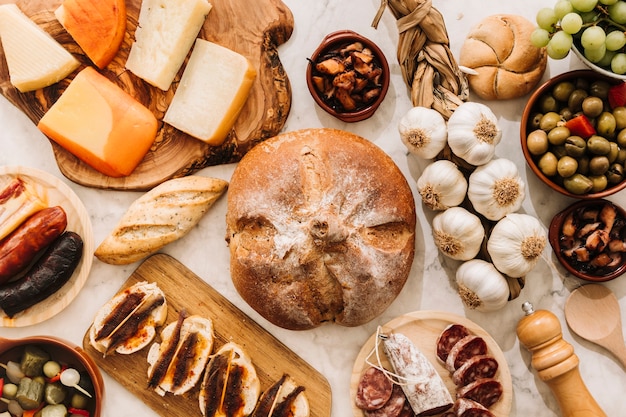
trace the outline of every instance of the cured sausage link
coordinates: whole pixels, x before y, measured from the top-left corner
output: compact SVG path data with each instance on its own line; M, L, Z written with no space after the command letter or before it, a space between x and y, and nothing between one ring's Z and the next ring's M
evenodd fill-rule
M400 333L393 333L383 336L383 345L385 353L392 365L395 373L402 378L401 387L405 394L407 399L416 415L427 416L439 414L451 408L453 404L451 395L440 376L426 357L418 349L408 337Z
M46 252L35 264L23 278L0 287L0 306L8 317L12 317L16 314L42 301L57 291L69 280L81 259L83 251L83 240L76 232L66 231L51 244Z
M31 216L8 236L0 242L0 284L4 283L28 266L35 258L37 254L49 245L62 234L67 225L67 217L63 208L59 206L44 208Z

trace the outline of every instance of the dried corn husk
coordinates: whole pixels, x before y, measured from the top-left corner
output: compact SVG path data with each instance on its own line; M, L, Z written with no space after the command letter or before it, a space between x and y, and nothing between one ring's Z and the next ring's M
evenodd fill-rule
M376 28L384 11L388 7L397 20L397 25L399 33L399 42L397 52L397 56L405 82L409 88L411 100L414 106L420 106L435 109L447 119L462 102L466 101L469 95L468 83L464 75L459 68L449 48L449 40L444 20L440 12L432 6L432 0L381 0L381 6L373 22L372 26Z

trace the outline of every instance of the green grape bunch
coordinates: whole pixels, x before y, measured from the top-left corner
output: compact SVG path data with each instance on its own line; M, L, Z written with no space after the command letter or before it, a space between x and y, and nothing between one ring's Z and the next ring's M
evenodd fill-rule
M539 10L536 15L537 26L532 33L530 40L533 45L540 48L545 47L549 57L553 59L564 59L568 54L572 47L577 48L591 63L620 75L626 74L626 0L558 0L552 8L546 7Z

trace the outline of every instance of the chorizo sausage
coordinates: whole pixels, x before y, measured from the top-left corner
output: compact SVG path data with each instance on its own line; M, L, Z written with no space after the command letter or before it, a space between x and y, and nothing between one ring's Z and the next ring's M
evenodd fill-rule
M503 388L500 382L492 378L485 378L481 379L478 379L471 383L457 390L457 398L467 398L475 401L487 408L489 408L499 400L503 392Z
M372 366L364 372L358 384L355 403L358 408L365 410L374 410L382 407L391 397L393 388L393 382L385 374L382 370Z
M472 357L487 354L487 345L484 339L475 335L470 335L463 338L453 346L446 361L446 368L452 373Z
M499 365L496 359L489 355L477 355L469 359L454 372L452 376L453 382L458 386L464 386L480 378L490 378L494 376L498 369Z
M58 238L65 229L67 225L67 217L63 208L59 206L45 208L39 211L29 217L9 235L0 242L0 284L7 282L31 263L40 252Z
M0 306L8 317L12 317L16 314L42 301L57 291L69 280L81 259L83 250L83 240L76 232L66 231L53 242L42 256L28 272L20 279L0 287Z
M445 363L452 347L459 341L470 334L469 330L464 326L460 324L455 324L453 323L446 327L439 336L436 342L436 356L444 363Z

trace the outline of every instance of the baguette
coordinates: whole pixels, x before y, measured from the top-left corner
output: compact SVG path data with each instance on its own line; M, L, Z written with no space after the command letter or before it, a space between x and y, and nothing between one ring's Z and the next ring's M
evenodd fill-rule
M197 176L187 176L166 181L148 192L134 202L129 208L114 229L97 248L94 254L98 259L106 263L118 265L129 264L142 259L157 251L166 245L184 236L194 227L213 204L226 190L229 183L220 179Z

